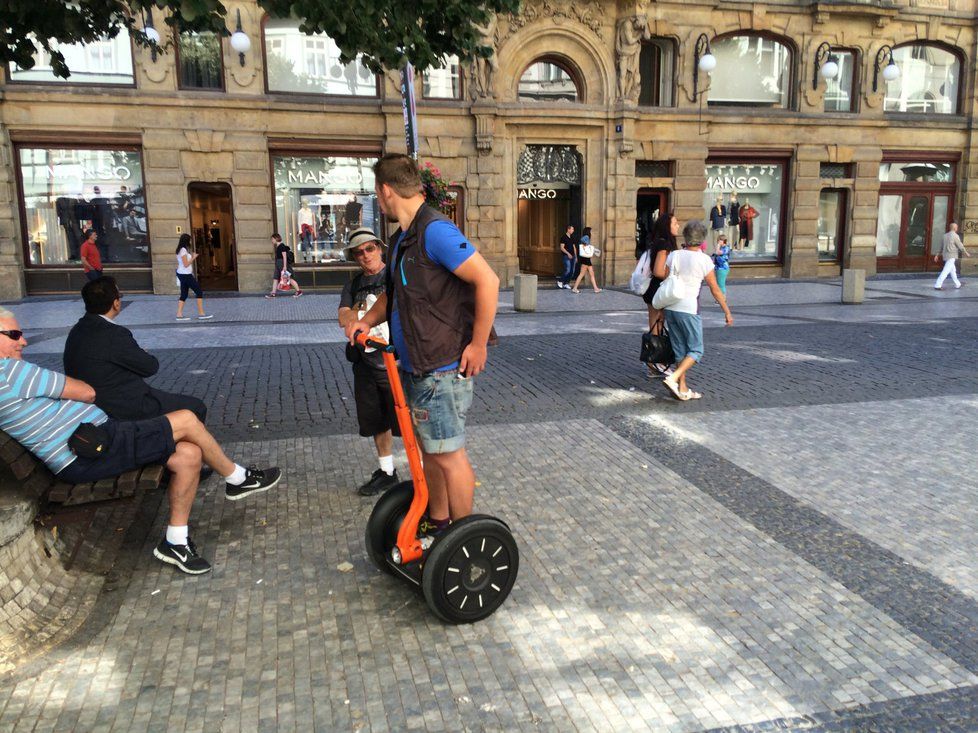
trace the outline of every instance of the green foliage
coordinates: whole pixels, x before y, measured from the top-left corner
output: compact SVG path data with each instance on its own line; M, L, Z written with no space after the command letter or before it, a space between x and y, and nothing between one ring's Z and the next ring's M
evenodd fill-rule
M408 59L420 73L431 66L441 66L443 58L456 53L462 60L490 56L493 50L485 45L478 26L486 24L493 13L516 13L521 0L299 0L259 0L259 4L272 16L303 18L301 30L308 33L326 32L336 43L346 64L361 54L363 63L375 73L398 68ZM165 22L177 30L212 31L225 35L234 30L235 19L227 17L227 10L219 0L82 0L70 3L63 0L0 0L0 62L13 62L25 69L33 67L37 46L50 52L54 74L67 78L70 74L62 54L50 46L51 40L66 44L91 42L103 37L112 37L127 29L139 45L152 45L141 31L144 14L154 8L157 27L161 22L160 7L169 11ZM258 39L252 38L256 50Z

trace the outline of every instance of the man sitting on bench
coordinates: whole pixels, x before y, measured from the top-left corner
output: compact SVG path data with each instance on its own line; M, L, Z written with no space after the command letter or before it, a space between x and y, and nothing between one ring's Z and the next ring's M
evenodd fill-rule
M154 557L189 574L202 574L211 570L211 565L199 555L188 533L189 514L197 491L202 460L226 479L226 497L231 501L275 487L281 476L279 468L245 468L231 461L197 417L188 410L178 410L156 418L132 421L111 419L94 404L95 390L86 383L23 361L21 352L27 343L13 313L0 307L0 428L30 451L63 481L73 484L87 483L113 477L147 464L164 463L172 473L168 490L170 515L165 538L154 550ZM99 426L106 449L96 457L77 456L68 445L69 438L83 422Z

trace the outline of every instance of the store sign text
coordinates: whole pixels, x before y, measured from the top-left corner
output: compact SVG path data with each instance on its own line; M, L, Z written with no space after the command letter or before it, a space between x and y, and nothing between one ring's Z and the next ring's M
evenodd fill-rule
M520 188L518 195L518 199L530 199L534 200L551 199L556 199L558 194L556 189L530 189Z
M737 190L744 191L757 190L760 186L760 179L756 176L715 176L707 179L707 186L709 189L724 190Z

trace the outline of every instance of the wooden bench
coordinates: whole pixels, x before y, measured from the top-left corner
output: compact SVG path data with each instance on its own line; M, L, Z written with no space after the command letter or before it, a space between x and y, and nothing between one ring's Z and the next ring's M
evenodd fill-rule
M37 523L47 526L85 521L90 526L96 510L104 507L136 500L145 493L164 486L170 477L164 466L156 464L148 465L112 478L90 483L72 485L58 479L45 465L5 432L0 431L0 466L5 467L13 480L35 497L38 503ZM74 545L64 568L71 569L86 532L82 531Z

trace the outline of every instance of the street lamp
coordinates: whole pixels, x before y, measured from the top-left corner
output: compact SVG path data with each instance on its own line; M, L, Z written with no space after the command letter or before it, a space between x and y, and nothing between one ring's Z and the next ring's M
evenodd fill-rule
M693 71L694 101L698 94L698 76L700 70L707 74L711 72L717 67L717 59L712 53L708 36L702 32L695 43L694 52L694 66Z
M812 86L813 90L817 89L819 75L821 75L827 82L836 78L839 73L838 57L831 53L831 45L827 42L822 42L816 50L813 67L813 75Z
M152 44L151 49L151 59L154 64L157 59L157 52L156 48L159 44L161 40L161 36L154 26L152 8L148 8L148 14L144 22L143 32L147 39Z
M245 64L245 54L251 49L251 41L247 34L243 32L241 21L240 8L237 11L237 23L235 32L230 36L230 44L233 50L238 52L240 64L243 68Z
M883 62L888 58L888 63L882 70L882 76L884 81L888 83L895 80L900 77L901 73L893 58L893 50L890 45L885 45L879 49L876 56L872 88L874 94L878 89L878 79Z

